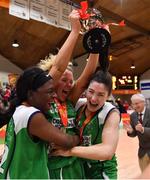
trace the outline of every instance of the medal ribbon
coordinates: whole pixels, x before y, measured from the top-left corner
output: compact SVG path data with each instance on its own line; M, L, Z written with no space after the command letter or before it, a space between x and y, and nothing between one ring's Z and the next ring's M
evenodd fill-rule
M54 98L54 102L56 103L58 109L59 115L61 119L62 123L66 128L68 124L67 110L67 108L66 103L61 104L58 100L59 99Z
M80 134L80 142L81 144L83 139L82 136L84 129L89 122L90 122L92 118L96 113L97 112L93 112L87 117L86 118L83 123L80 129L79 128ZM86 107L86 106L87 105L83 106L80 112L79 116L78 116L76 121L77 121L78 124L81 118L82 114Z

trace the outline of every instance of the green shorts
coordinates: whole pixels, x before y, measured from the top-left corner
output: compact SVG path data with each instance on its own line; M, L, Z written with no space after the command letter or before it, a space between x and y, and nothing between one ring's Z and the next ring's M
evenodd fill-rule
M106 160L104 164L104 162L90 163L85 162L84 164L84 168L85 174L86 179L117 179L117 165L114 161L114 164L111 163L111 165L108 161L106 164Z
M50 175L50 179L85 179L84 170L82 162L80 159L76 159L76 160L72 162L72 164L61 168L53 169L49 170Z

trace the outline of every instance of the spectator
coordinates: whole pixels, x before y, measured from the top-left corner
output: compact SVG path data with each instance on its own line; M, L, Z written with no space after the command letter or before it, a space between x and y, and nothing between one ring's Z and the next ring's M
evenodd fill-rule
M150 109L146 108L145 103L145 97L141 94L136 94L131 97L131 100L134 111L130 116L131 122L130 120L130 124L125 124L124 126L127 131L128 136L132 137L136 137L137 136L139 140L139 149L138 151L139 165L142 172L150 162Z

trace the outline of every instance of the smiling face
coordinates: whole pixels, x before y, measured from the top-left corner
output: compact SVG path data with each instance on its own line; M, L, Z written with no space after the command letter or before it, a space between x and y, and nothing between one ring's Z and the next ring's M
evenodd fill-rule
M106 100L107 100L109 95L107 94L109 94L108 90L104 84L103 83L99 83L95 81L92 81L89 86L87 90L86 96L87 98L87 110L90 112L95 112L101 108L104 104Z
M132 102L132 106L135 111L139 113L141 113L144 109L145 105L145 101L144 101L140 99L133 99Z
M55 91L57 95L57 98L62 102L64 102L67 98L68 97L73 86L73 73L71 71L67 70L63 73L63 74L58 82L55 86Z
M50 102L52 101L54 94L54 88L53 83L52 81L54 80L50 80L48 81L35 91L33 91L30 93L28 94L32 94L29 97L30 104L31 104L35 107L39 109L43 112L47 112L50 108Z

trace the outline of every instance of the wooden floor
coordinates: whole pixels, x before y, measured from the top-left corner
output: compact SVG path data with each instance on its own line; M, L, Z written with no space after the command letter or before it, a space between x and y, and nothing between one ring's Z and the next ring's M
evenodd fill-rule
M137 137L133 138L129 137L126 135L126 131L124 129L120 129L120 134L119 141L116 154L118 159L118 171L119 169L118 178L121 179L129 179L136 178L140 173L140 171L138 163L138 158L137 154L138 148L138 141Z
M137 153L138 147L138 142L137 138L131 138L126 135L126 131L124 129L120 129L120 134L119 141L116 154L117 155L118 163L118 171L119 171L118 175L118 179L129 179L136 178L140 173L140 169L139 169ZM0 145L0 154L2 154L4 145Z

